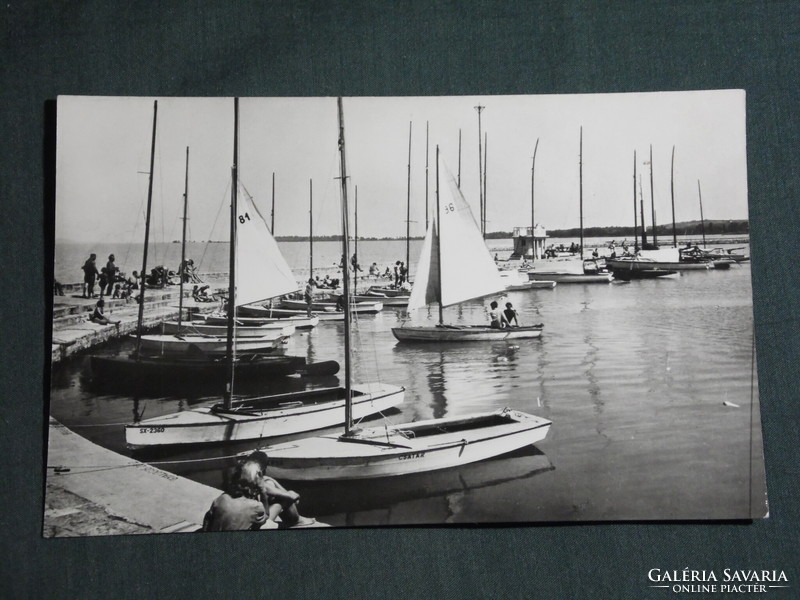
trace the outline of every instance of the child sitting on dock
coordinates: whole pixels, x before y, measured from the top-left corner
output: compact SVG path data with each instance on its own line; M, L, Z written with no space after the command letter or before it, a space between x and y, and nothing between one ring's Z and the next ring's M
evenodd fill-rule
M105 316L104 311L104 301L101 297L97 302L93 313L90 317L90 321L103 325L113 324L118 326L120 323L120 321L112 321Z

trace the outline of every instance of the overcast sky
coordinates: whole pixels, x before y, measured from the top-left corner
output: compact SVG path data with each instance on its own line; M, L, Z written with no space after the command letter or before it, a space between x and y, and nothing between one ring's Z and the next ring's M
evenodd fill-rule
M459 130L462 137L461 164L462 191L478 215L478 105L484 106L480 126L487 137L487 231L504 231L531 224L531 166L535 143L539 139L535 171L535 219L548 230L579 226L579 177L580 131L583 127L583 176L584 226L632 225L634 150L650 223L650 148L652 144L656 218L659 225L671 222L670 161L675 146L674 180L676 221L699 219L698 179L701 185L705 219L747 219L745 95L741 90L719 91L582 95L344 98L344 118L351 208L358 187L358 236L405 236L409 129L411 124L411 234L424 235L425 207L426 121L429 128L429 205L434 206L436 144L453 174L458 172ZM100 243L143 239L154 98L61 96L58 100L56 240ZM336 234L340 230L336 98L244 98L240 100L240 144L239 177L268 221L272 205L272 177L275 173L275 235L308 235L309 180L313 180L314 235ZM227 239L233 136L233 100L229 98L158 98L157 142L154 173L153 240L179 240L186 150L189 146L189 240Z

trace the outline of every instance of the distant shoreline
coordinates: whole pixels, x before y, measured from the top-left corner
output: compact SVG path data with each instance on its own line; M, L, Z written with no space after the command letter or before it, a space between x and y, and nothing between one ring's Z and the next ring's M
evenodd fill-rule
M708 236L731 235L749 235L749 220L710 220L703 223L699 221L688 221L675 224L675 233L680 236L699 236L704 234ZM637 237L638 233L630 226L609 226L607 227L584 227L583 232L584 237L590 238L607 237L611 239L630 237ZM580 228L547 230L547 238L576 238L580 236ZM359 242L382 241L406 241L405 235L392 237L358 237ZM672 236L674 227L670 223L656 226L655 232L658 237ZM513 231L486 232L485 239L509 239L513 237ZM279 236L274 239L280 242L309 242L309 236ZM323 235L314 237L314 242L341 242L341 235ZM228 240L189 240L193 243L228 243ZM55 243L86 243L73 240L61 239ZM410 240L423 240L425 236L411 236ZM653 235L653 229L649 226L646 233L648 237ZM172 244L180 244L180 240L172 240Z

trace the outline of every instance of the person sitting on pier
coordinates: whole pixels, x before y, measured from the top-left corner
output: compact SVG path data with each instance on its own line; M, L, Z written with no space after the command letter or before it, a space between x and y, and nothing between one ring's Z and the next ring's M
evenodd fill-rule
M496 301L492 301L490 305L489 315L490 323L490 328L496 328L500 329L509 326L508 321L503 313L498 310L498 304Z
M305 526L315 524L316 520L310 517L304 517L300 515L297 506L300 496L297 492L287 489L276 480L266 475L266 471L268 464L268 455L262 451L255 450L243 461L241 479L259 490L259 497L268 509L267 522L275 524L278 515L284 525L290 527L301 525Z
M209 285L200 286L194 285L192 295L193 300L200 302L213 302L214 300L207 292Z
M97 302L94 311L90 317L90 321L103 325L113 324L118 326L120 323L120 321L112 321L105 316L104 311L104 301L101 297Z
M314 524L315 519L300 516L297 506L300 496L296 492L287 490L276 481L264 474L267 458L263 452L255 451L235 466L227 491L216 498L204 516L203 531L208 532L216 531L257 530L266 524L268 528L276 528L278 515L286 526Z
M259 497L260 490L246 482L242 476L243 461L236 465L228 483L226 491L214 500L209 510L205 513L202 528L203 532L222 531L236 531L257 530L267 522L268 513L266 508Z
M513 308L512 303L508 302L505 305L506 309L502 312L509 327L514 326L519 327L516 310Z

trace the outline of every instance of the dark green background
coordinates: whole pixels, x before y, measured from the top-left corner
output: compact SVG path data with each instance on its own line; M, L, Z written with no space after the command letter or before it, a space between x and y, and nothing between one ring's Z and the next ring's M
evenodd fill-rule
M790 598L798 594L798 396L798 256L798 47L800 4L796 2L474 2L154 2L6 2L0 5L0 61L3 116L0 131L0 198L2 202L2 403L0 445L5 477L2 489L0 598L138 598L261 597L274 598L664 598L671 592L646 589L648 569L785 569L793 589L770 592L769 597ZM48 256L49 210L44 202L44 102L60 94L256 96L510 94L687 90L743 87L747 92L748 171L758 360L771 518L750 524L614 524L493 528L412 528L286 532L280 535L219 534L41 540L45 349Z

